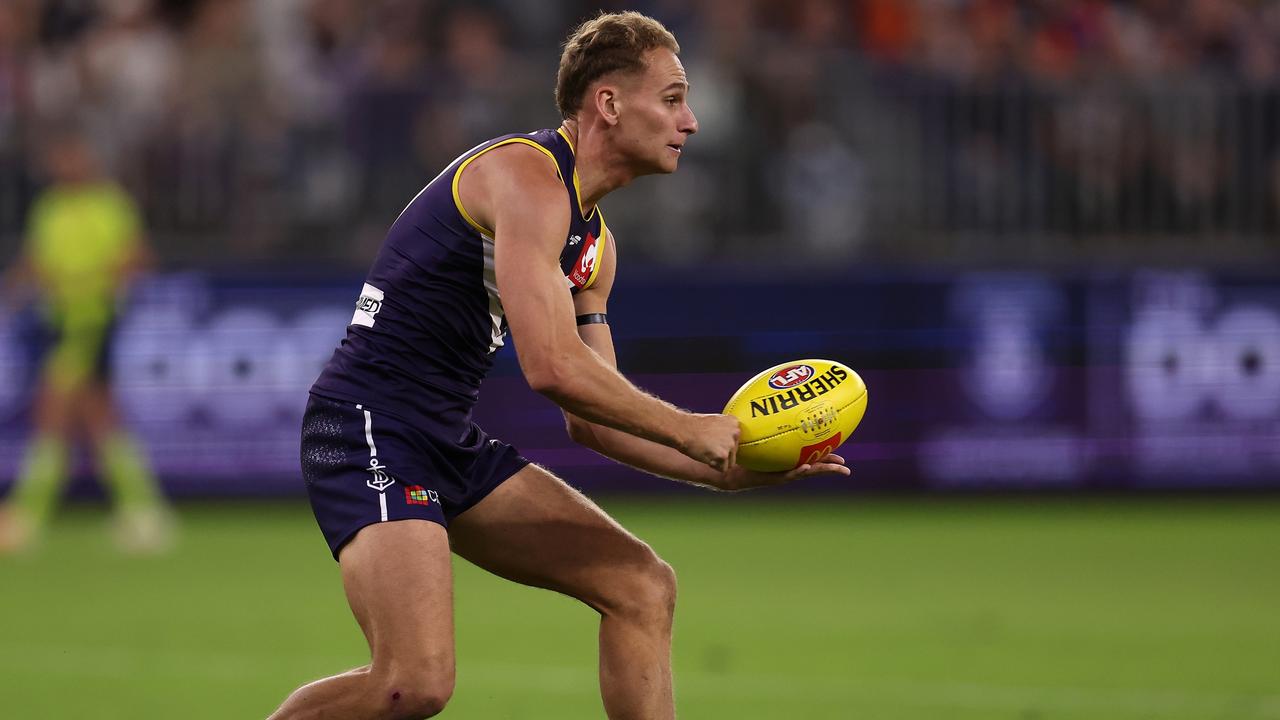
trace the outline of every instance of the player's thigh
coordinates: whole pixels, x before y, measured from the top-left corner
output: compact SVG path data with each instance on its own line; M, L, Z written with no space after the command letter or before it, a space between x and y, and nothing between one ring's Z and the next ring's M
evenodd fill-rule
M427 520L407 519L369 525L360 530L341 550L339 558L344 586L351 608L370 645L374 672L389 668L410 668L414 672L428 674L446 673L452 683L454 660L454 631L452 607L452 578L449 542L444 526Z
M635 537L590 500L541 467L529 464L493 491L485 499L453 520L449 533L454 553L499 576L528 585L554 590L579 599L603 612L630 603L663 604L674 601L674 576L669 565L662 561L647 544Z
M108 385L101 380L95 379L86 383L76 391L75 409L83 430L94 443L100 443L106 440L119 429L119 423Z
M75 427L76 394L73 388L65 388L43 379L37 390L33 410L35 429L39 434L63 437L69 436Z

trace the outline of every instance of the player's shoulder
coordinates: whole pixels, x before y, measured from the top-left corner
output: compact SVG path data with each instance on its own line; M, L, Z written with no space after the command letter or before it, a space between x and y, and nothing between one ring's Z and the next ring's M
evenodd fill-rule
M530 133L523 133L500 136L483 144L470 154L463 164L482 169L481 172L516 173L525 181L536 181L540 178L552 178L563 181L561 162L563 139L555 130L540 130Z
M460 182L464 172L490 193L496 194L495 199L506 201L529 200L536 203L563 195L567 191L556 141L559 137L554 131L541 131L537 133L502 136L474 152L460 167L454 183Z

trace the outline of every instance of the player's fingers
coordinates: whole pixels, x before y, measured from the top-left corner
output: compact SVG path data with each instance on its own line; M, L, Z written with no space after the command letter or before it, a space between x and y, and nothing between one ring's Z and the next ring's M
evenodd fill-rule
M733 428L728 456L728 461L726 467L726 472L731 469L736 465L736 461L741 433L741 423L737 418L733 418Z
M812 466L808 464L802 464L782 475L780 482L789 482L806 476L809 472Z
M851 470L844 463L844 457L832 454L828 454L817 462L803 464L778 476L776 483L784 483L793 481L801 478L825 474L837 474L847 476L851 475Z
M810 473L811 475L832 473L847 476L851 475L851 469L844 464L828 463L815 464L812 468Z
M838 474L847 476L851 474L851 470L846 466L842 464L824 462L820 462L809 465L808 463L793 471L799 473L796 477L805 477L824 474Z

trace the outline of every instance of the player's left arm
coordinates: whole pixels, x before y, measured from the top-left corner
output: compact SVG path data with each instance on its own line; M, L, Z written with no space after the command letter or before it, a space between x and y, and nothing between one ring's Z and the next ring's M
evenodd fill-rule
M150 245L145 234L140 233L135 235L129 249L118 266L115 270L117 287L126 288L132 287L139 279L153 271L157 264L156 256Z
M614 460L656 475L720 490L740 490L767 485L781 484L806 476L830 473L850 474L839 455L829 455L817 463L804 465L785 473L763 473L751 471L736 465L723 474L706 465L694 461L672 448L617 430L589 422L565 411L568 434L573 440ZM595 284L574 296L575 315L606 314L617 266L617 246L611 231L604 244L605 250ZM588 323L578 327L579 334L584 343L615 370L618 364L608 323Z
M27 219L21 251L0 277L0 309L16 309L34 300L40 292L48 286L48 281L41 271L40 264L37 260L37 239L42 231L42 226L49 213L49 193L46 192L36 199L30 211Z

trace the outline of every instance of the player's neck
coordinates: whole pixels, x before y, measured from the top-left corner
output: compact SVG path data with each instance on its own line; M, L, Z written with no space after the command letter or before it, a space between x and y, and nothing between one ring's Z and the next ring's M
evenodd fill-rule
M631 182L635 176L622 156L610 151L609 147L600 141L601 135L584 128L575 119L567 119L561 124L574 149L575 163L579 184L579 201L582 208L588 210L593 207L610 192Z

